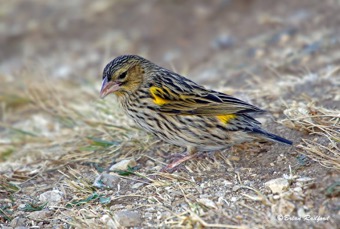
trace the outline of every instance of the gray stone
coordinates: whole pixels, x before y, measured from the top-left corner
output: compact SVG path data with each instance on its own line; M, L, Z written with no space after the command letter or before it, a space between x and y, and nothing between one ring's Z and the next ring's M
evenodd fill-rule
M122 210L124 211L120 211L116 212L114 216L116 221L123 227L127 227L140 226L142 222L141 219L141 217L139 213L135 211L130 211Z
M111 229L115 229L118 228L116 224L112 218L110 217L112 216L110 216L106 214L107 215L103 215L100 219L100 221L104 223L107 227L107 228Z
M216 209L217 209L217 207L215 203L211 200L207 198L201 198L196 201L199 203L200 203L205 206L209 208Z
M13 229L13 227L5 226L4 225L0 225L0 229Z
M37 211L29 213L27 216L29 219L36 220L44 220L51 216L52 214L52 212L48 210L40 210L42 211Z
M98 176L95 180L93 184L93 186L97 187L98 188L112 188L116 187L121 178L118 176L114 174L110 174L106 172L104 172Z
M41 194L40 193L39 200L42 202L47 202L47 206L55 206L59 204L63 199L63 193L61 191L57 190L50 190L52 191L47 191Z
M10 226L14 228L15 228L26 225L26 223L27 219L23 217L16 217L11 221Z
M282 193L288 189L289 185L289 183L287 179L283 178L279 178L268 181L264 185L267 187L274 193Z
M138 189L144 185L144 183L136 183L132 185L131 188L134 189Z
M120 170L126 170L130 167L135 167L137 164L135 160L133 159L125 159L111 166L109 170L111 171Z
M13 229L13 227L3 226L5 225L0 225L0 229Z

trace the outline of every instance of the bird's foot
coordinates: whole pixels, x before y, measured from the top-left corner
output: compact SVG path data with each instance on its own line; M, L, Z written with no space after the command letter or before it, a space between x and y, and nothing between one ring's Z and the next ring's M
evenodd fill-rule
M200 153L196 153L194 154L190 154L180 158L180 159L174 161L161 169L160 172L163 172L172 173L177 170L182 163L184 163L184 162L197 157L201 155Z

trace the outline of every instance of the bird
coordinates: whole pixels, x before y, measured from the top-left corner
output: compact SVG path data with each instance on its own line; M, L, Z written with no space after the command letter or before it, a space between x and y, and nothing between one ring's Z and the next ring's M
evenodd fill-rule
M255 119L254 115L266 113L266 111L230 95L206 88L183 76L160 66L138 55L122 55L115 58L105 66L102 76L102 85L100 91L100 96L103 100L108 94L114 94L126 114L141 128L168 143L186 148L187 155L161 169L166 172L173 171L182 163L195 157L201 153L227 149L231 146L253 141L273 141L292 146L293 142L263 129L260 122Z

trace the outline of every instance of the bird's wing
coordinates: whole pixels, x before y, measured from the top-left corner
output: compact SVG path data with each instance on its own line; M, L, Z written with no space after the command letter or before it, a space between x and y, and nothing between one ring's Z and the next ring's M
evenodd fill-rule
M166 84L150 87L150 93L158 110L163 113L186 115L208 115L206 116L215 115L236 114L257 113L264 112L264 111L250 104L226 94L206 89L190 81L181 83L192 83L183 88L180 85Z

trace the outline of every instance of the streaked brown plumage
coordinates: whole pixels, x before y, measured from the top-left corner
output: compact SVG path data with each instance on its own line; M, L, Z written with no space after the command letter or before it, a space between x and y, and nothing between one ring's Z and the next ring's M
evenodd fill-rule
M114 59L104 68L101 94L102 99L110 93L115 94L126 113L142 128L167 142L177 145L187 147L189 152L218 150L227 148L233 145L258 139L262 139L285 143L291 145L290 141L261 129L260 123L250 116L265 111L238 99L220 92L207 89L180 75L157 65L141 57L134 55L124 55Z

